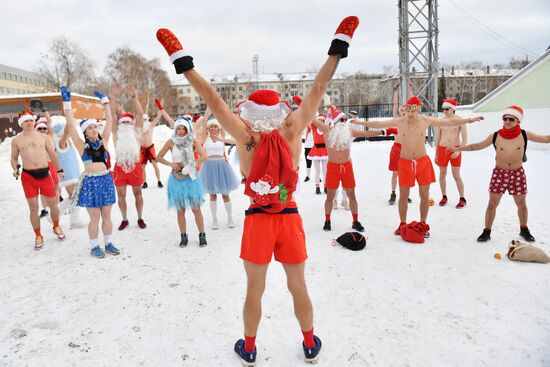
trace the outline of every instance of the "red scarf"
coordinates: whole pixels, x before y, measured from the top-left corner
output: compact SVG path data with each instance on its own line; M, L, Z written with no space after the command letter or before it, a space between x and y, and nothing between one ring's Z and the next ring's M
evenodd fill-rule
M289 145L276 129L272 132L267 134L261 134L254 156L250 173L245 184L245 194L251 197L265 212L276 213L282 211L291 197L296 188L298 176L292 162L292 156ZM269 193L261 193L257 192L257 185L267 187L277 192Z
M503 127L502 129L498 130L498 133L502 138L507 139L513 139L517 137L521 134L521 128L519 124L514 127L509 129Z

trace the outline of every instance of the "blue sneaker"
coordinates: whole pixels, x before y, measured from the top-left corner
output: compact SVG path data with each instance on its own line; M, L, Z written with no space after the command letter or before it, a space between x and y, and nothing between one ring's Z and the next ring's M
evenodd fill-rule
M98 246L97 246L93 248L92 248L90 252L91 256L97 257L98 258L104 258L105 256L105 254L103 250Z
M115 247L112 243L107 243L109 244L105 245L105 252L109 254L115 255L119 255L120 253L119 249Z
M313 364L318 362L318 355L320 351L322 346L322 342L321 341L318 337L314 335L313 337L316 345L312 348L308 348L302 343L304 353L305 357L305 362Z
M234 350L239 356L241 360L241 364L246 367L253 366L255 366L255 362L257 352L256 347L253 352L248 352L244 350L244 346L245 342L243 339L240 339L235 343Z

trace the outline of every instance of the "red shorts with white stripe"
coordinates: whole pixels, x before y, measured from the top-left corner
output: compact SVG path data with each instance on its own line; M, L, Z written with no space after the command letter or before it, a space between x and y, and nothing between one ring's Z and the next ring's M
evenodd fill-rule
M489 193L500 194L504 194L508 190L509 195L523 195L527 194L527 189L526 176L523 167L518 168L520 169L511 170L507 170L499 168L494 168L491 179L489 189Z
M399 187L411 187L415 186L415 180L417 181L419 186L424 186L435 182L435 176L431 159L427 155L423 157L415 160L410 160L402 158L399 159L398 167L398 173Z
M54 185L58 185L59 183L59 179L57 171L53 163L51 161L49 162L48 163L49 169L49 173L52 179Z

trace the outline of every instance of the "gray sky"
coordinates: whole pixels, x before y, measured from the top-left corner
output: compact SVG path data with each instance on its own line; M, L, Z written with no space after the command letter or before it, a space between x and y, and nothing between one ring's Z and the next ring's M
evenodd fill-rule
M332 36L340 20L347 15L357 15L361 22L352 42L349 57L340 63L339 72L381 72L385 65L398 66L398 17L397 0L281 1L276 2L254 1L186 1L164 0L153 2L140 0L128 1L17 0L2 2L2 18L0 22L0 63L33 71L41 53L45 52L49 41L57 35L64 35L81 46L96 63L96 71L102 71L107 55L120 46L127 46L149 58L159 57L171 78L175 79L175 73L163 49L156 40L155 33L158 28L165 27L174 31L190 54L194 57L197 70L206 75L245 72L250 73L252 55L259 54L260 72L298 72L320 66L324 60ZM495 32L526 49L539 55L550 45L550 0L523 0L520 7L517 0L439 0L439 53L442 64L476 60L489 64L508 61L510 57L524 58L526 52L499 42L492 36L474 25L462 14L457 5Z

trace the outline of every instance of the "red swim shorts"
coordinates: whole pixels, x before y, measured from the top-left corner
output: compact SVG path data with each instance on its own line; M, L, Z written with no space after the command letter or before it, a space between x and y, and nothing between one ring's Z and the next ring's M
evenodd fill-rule
M327 164L326 182L325 182L327 189L338 189L340 182L342 182L342 188L353 188L356 186L353 169L352 162L350 161L343 163L333 163L329 161Z
M435 176L432 163L428 155L416 160L410 160L402 158L399 159L398 168L399 187L415 187L415 178L419 186L424 186L435 182Z
M394 143L392 146L390 153L390 157L388 169L391 171L398 171L398 162L400 158L401 147L401 143Z
M59 179L57 171L53 163L53 162L50 161L49 163L48 161L49 173L52 179L54 185L58 185L59 183Z
M141 186L144 181L143 174L143 170L141 165L137 161L133 169L129 172L125 172L120 165L116 164L114 168L115 177L114 182L115 186L123 186L127 185L134 186Z
M54 184L52 178L50 174L43 178L37 178L33 177L30 173L23 171L21 174L21 180L25 195L26 198L32 198L36 197L40 194L46 197L52 197L56 196Z
M435 163L440 167L447 167L450 161L452 167L461 167L461 162L462 155L461 151L456 158L450 158L455 152L447 151L447 147L439 146L437 147Z
M489 189L489 193L500 194L504 194L507 189L510 195L523 195L527 194L527 189L526 176L523 167L518 168L520 169L511 170L507 170L499 168L494 168L491 179Z
M143 145L140 149L140 162L143 166L144 165L148 162L156 161L156 154L154 146L154 144L152 144L152 145L148 147L143 147Z
M257 264L268 264L274 254L276 261L287 264L296 264L303 263L307 258L304 228L303 230L302 220L295 202L290 202L286 208L281 212L276 214L266 213L261 210L258 205L252 204L245 213L244 225L241 246L240 258L247 261Z

